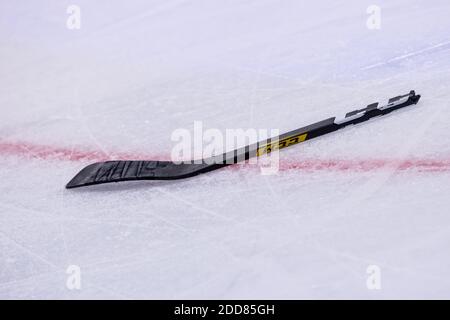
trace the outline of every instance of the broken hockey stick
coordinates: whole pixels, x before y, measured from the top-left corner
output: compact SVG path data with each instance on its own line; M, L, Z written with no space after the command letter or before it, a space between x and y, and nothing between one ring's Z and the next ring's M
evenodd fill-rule
M202 160L201 163L192 162L179 164L169 161L129 161L125 160L100 162L89 165L83 169L67 184L66 188L73 188L106 183L136 180L173 180L186 178L214 170L270 152L276 149L280 149L333 132L352 124L356 124L367 121L372 118L384 115L401 108L417 103L421 95L416 95L414 91L410 91L410 93L392 98L385 104L373 103L362 109L352 111L346 114L341 120L334 117L283 134L277 137L263 141L214 157Z

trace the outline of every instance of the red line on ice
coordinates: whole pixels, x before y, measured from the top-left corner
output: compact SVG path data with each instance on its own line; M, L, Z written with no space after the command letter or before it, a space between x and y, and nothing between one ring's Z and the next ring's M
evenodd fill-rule
M390 168L400 170L414 169L422 171L450 171L450 159L426 159L412 158L410 159L367 159L357 160L337 159L333 160L319 159L307 159L295 162L291 162L289 161L280 163L280 170L287 170L294 169L307 171L310 170L320 170L343 171L371 171L386 168Z
M82 150L74 148L69 148L41 145L24 142L4 142L0 141L0 155L11 155L48 160L75 161L103 161L115 159L131 159L140 160L149 159L148 155L133 153L111 153L109 155L102 151L94 151ZM157 156L150 159L161 160L163 159Z
M280 170L292 170L315 171L325 170L332 171L369 171L378 170L384 168L394 168L400 170L415 169L421 171L450 171L450 159L426 159L420 158L398 159L365 159L359 160L337 159L313 159L310 158L293 161L285 160L280 162ZM26 142L5 142L0 141L0 155L9 155L48 160L73 161L89 161L93 162L100 161L124 159L143 160L147 159L158 160L168 159L168 157L153 155L134 153L113 153L108 155L101 151L92 151L60 147L40 145Z

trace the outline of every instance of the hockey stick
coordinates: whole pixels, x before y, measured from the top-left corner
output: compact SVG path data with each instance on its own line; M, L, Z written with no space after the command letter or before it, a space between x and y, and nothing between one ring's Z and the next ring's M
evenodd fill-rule
M410 91L410 93L392 98L385 104L373 103L362 109L352 111L346 114L341 120L334 117L283 134L277 137L251 145L214 157L202 160L201 163L184 163L178 164L168 161L110 161L94 163L84 168L67 184L65 188L74 188L91 185L134 180L171 180L187 178L224 167L257 156L268 153L276 149L280 149L333 132L352 124L357 124L378 116L384 115L401 108L417 103L421 95L416 95L414 91Z

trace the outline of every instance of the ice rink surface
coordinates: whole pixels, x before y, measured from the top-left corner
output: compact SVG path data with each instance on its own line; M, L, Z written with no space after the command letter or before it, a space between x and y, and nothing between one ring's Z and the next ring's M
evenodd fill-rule
M116 299L149 298L181 299L264 298L286 299L343 298L450 298L450 107L450 4L448 0L347 1L177 1L169 0L147 1L0 1L0 298ZM116 184L66 191L64 185L84 166L96 160L124 158L169 159L172 147L171 134L177 128L192 129L194 121L203 121L205 128L276 128L283 132L405 93L412 89L423 96L419 104L362 125L352 127L282 151L279 174L265 177L257 168L239 165L186 180ZM66 8L73 3L81 9L81 30L68 30ZM374 3L381 8L381 30L367 28L367 8ZM73 264L81 270L81 290L68 290L66 270ZM381 290L368 290L367 283L371 264L381 270Z

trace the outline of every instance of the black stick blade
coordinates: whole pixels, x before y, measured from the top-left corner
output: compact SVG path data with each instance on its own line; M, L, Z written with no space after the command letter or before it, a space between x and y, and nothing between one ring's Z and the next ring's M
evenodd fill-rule
M138 180L172 180L185 178L189 177L225 166L224 164L209 164L203 163L199 164L191 163L184 163L178 164L168 161L108 161L106 162L100 162L89 165L80 171L66 186L67 189L93 185L114 182Z

